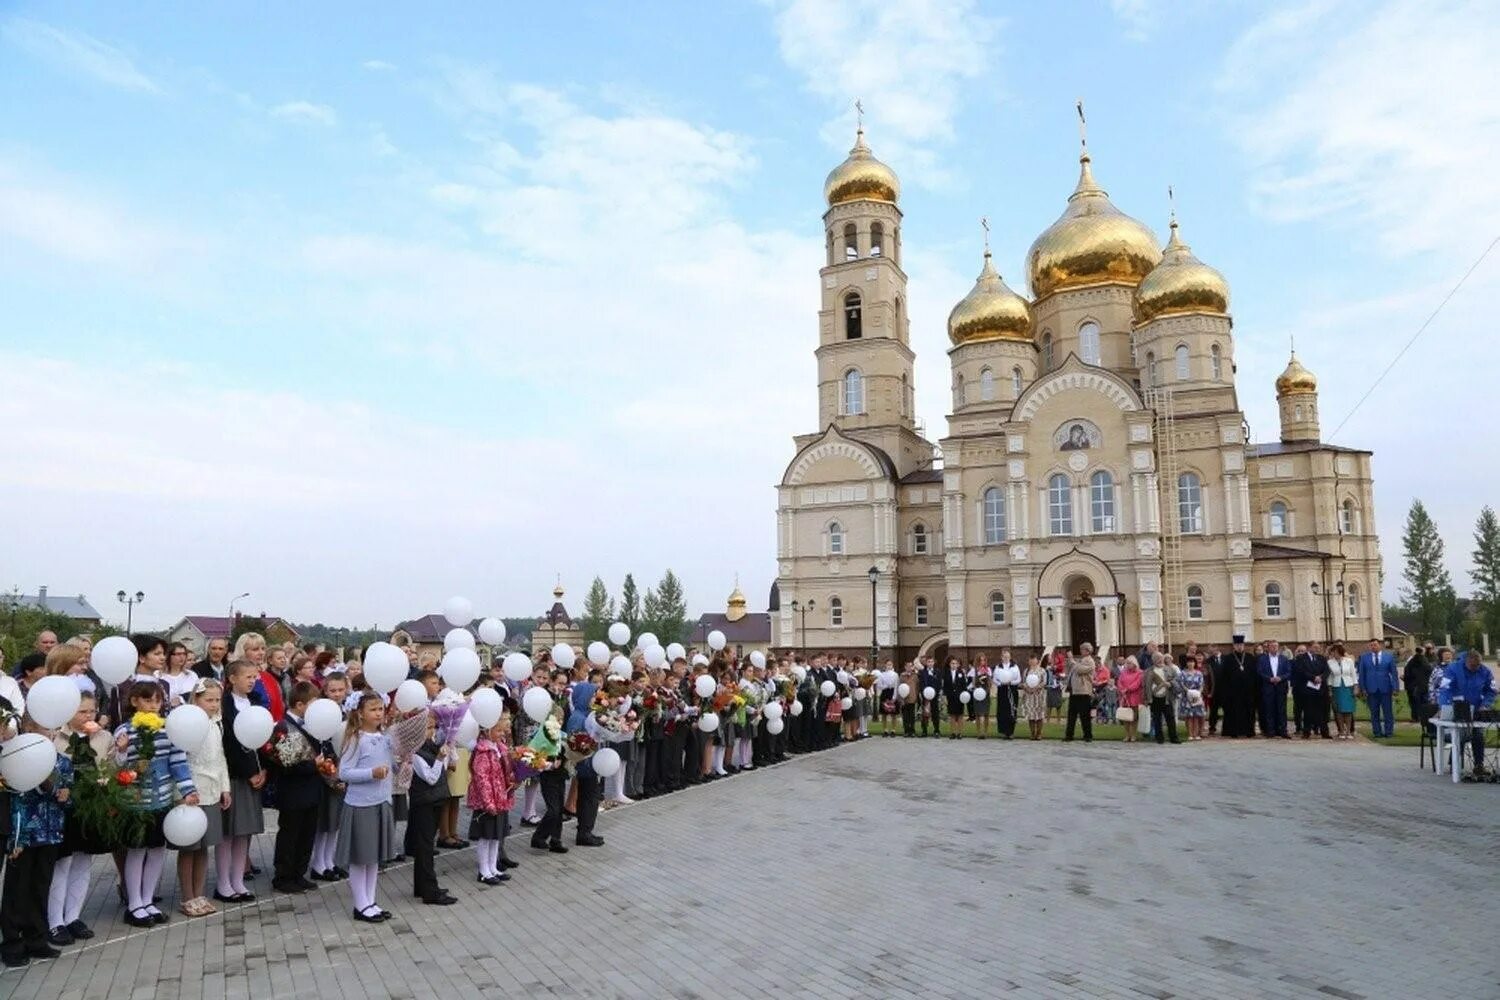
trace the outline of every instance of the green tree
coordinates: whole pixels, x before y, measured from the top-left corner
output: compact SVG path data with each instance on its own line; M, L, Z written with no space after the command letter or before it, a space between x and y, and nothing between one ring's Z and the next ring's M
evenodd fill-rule
M239 615L233 622L229 639L229 644L232 650L241 635L253 632L265 637L267 628L267 624L264 618Z
M663 644L683 641L687 633L687 614L684 594L681 582L669 567L653 592L648 592L648 607L654 604L654 609L646 616L651 619L652 629Z
M10 593L0 594L0 651L3 655L3 670L13 672L19 659L33 652L37 636L43 631L52 631L62 643L83 631L79 623L66 615L41 608L19 604L19 588Z
M638 589L632 574L627 573L622 584L622 591L618 609L618 617L630 630L633 637L639 633L642 617L642 611Z
M1479 513L1474 533L1475 547L1472 557L1473 567L1470 574L1483 628L1493 640L1500 640L1500 520L1493 509L1487 505Z
M1421 635L1431 638L1441 638L1445 633L1453 631L1451 618L1458 606L1450 577L1444 565L1444 544L1433 521L1420 500L1414 499L1408 513L1402 538L1405 561L1403 577L1406 584L1401 593L1402 600L1416 614Z
M586 642L603 641L607 638L607 631L615 616L615 604L601 578L596 575L586 595L580 620Z

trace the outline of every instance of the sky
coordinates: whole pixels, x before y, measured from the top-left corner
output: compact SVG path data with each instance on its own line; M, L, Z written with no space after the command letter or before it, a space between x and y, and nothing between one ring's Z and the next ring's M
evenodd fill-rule
M0 486L0 588L87 594L111 618L117 589L147 593L135 620L153 628L187 615L242 610L345 625L392 624L466 594L481 614L540 614L560 578L574 611L596 573L616 591L627 570L646 586L670 567L684 580L691 612L719 610L737 578L760 611L775 571L775 492L798 433L813 431L823 178L851 145L858 97L874 152L900 174L918 410L932 438L942 437L950 399L945 318L980 268L980 216L989 217L997 267L1018 288L1028 244L1058 216L1076 179L1076 99L1085 100L1096 177L1120 208L1165 235L1171 183L1185 239L1232 284L1239 396L1257 440L1277 436L1273 383L1292 344L1321 380L1324 439L1373 450L1388 597L1400 582L1400 525L1414 496L1439 520L1457 586L1465 591L1474 517L1500 493L1487 404L1500 369L1489 310L1500 294L1500 250L1489 254L1382 385L1344 422L1379 375L1499 233L1500 6L1490 2L1070 2L1043 5L927 0L729 0L714 4L443 5L440 12L350 3L256 5L0 3L0 420L7 429Z

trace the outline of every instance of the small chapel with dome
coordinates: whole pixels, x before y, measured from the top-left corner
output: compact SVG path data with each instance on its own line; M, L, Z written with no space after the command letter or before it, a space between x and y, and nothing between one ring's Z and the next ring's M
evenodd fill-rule
M1067 646L1134 650L1149 640L1225 644L1236 633L1255 641L1365 640L1382 634L1380 560L1373 510L1371 452L1321 442L1316 379L1294 352L1274 387L1279 406L1280 439L1254 443L1239 402L1228 281L1187 245L1174 217L1164 247L1149 227L1119 210L1097 182L1085 147L1077 183L1057 220L1034 240L1026 257L1026 295L1006 283L986 246L975 285L948 315L952 405L945 437L929 441L916 421L898 176L874 156L861 127L848 157L827 178L817 346L818 430L798 437L777 493L778 600L771 641L781 648L880 652L900 659Z

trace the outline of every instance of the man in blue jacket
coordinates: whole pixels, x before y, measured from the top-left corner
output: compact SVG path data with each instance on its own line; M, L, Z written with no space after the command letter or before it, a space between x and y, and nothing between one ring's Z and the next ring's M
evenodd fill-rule
M1438 702L1440 706L1451 706L1457 703L1468 704L1473 712L1493 706L1497 697L1493 674L1483 663L1478 652L1471 649L1462 661L1456 660L1448 665L1439 682ZM1484 730L1475 728L1469 735L1475 764L1475 776L1484 775Z
M1373 736L1377 738L1394 736L1393 705L1393 696L1399 685L1397 669L1394 656L1390 651L1384 650L1380 640L1371 638L1367 652L1361 655L1357 663L1357 694L1366 699L1369 709Z
M1257 660L1257 672L1261 681L1261 719L1262 733L1266 738L1277 737L1288 739L1286 702L1292 670L1292 659L1282 651L1276 639L1266 643L1266 651Z

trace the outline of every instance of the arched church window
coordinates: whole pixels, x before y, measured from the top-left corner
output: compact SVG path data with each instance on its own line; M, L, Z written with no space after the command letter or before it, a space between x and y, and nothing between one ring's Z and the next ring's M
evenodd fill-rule
M877 221L871 223L870 234L870 246L869 257L880 257L883 253L883 227L881 223Z
M844 306L846 322L846 339L860 339L862 335L862 305L860 295L856 292L849 292L844 299Z
M1003 592L996 591L989 594L990 614L991 625L1005 625L1006 604Z
M1189 379L1190 369L1190 356L1188 347L1184 345L1178 345L1175 350L1175 372L1177 380L1181 381Z
M1344 499L1340 509L1340 529L1342 534L1353 534L1355 530L1356 516L1356 509L1353 499Z
M1049 480L1047 491L1050 534L1054 536L1064 536L1073 534L1072 497L1071 485L1066 475L1054 474Z
M1222 381L1223 372L1222 369L1222 349L1216 344L1211 347L1211 363L1212 377L1214 381Z
M981 401L993 401L995 397L995 391L994 376L993 371L987 367L981 370L980 381L980 395Z
M1282 588L1280 584L1275 582L1268 582L1265 586L1264 592L1265 612L1266 618L1281 619L1283 610L1282 603Z
M834 234L831 229L827 234L827 263L830 267L835 263L834 254Z
M858 415L864 413L864 389L862 373L856 368L851 368L845 372L841 384L841 414L846 415Z
M965 406L966 400L965 382L961 373L956 373L954 381L954 390L955 408Z
M1188 472L1178 476L1178 514L1180 531L1186 534L1203 532L1204 528L1202 487L1200 477L1195 473Z
M845 538L843 529L840 523L836 521L831 523L828 528L828 542L829 554L838 556L843 554Z
M927 598L923 596L918 596L915 600L915 624L918 626L927 626L929 622L929 606Z
M1022 371L1018 366L1012 370L1012 392L1014 397L1017 398L1021 395L1024 387Z
M843 606L841 598L836 596L831 598L829 603L830 625L834 627L840 627L844 624L843 617Z
M1050 331L1044 331L1042 338L1042 350L1043 372L1050 372L1054 365L1054 357L1055 351L1053 338Z
M1201 586L1195 584L1188 586L1186 594L1186 607L1188 619L1197 621L1204 619L1204 594Z
M1360 617L1361 609L1360 590L1358 584L1350 584L1347 593L1347 617L1352 618L1356 618Z
M1146 355L1145 369L1147 386L1153 388L1157 386L1157 371L1155 353L1148 351Z
M1088 320L1079 327L1080 357L1086 363L1093 365L1099 365L1101 361L1100 329L1097 323Z
M1090 478L1091 531L1096 534L1111 533L1115 530L1115 512L1114 481L1111 473L1106 470L1097 470Z
M913 549L913 554L918 555L926 555L929 551L929 543L928 534L924 524L916 523L913 527L912 531Z
M990 487L983 493L983 509L984 537L986 545L997 545L1004 542L1006 535L1006 505L1003 491L998 487Z
M855 260L859 257L858 250L857 229L853 223L847 223L844 228L844 252L845 260Z
M1273 537L1279 537L1289 535L1289 513L1287 505L1280 501L1276 501L1271 504L1269 512L1269 535Z

